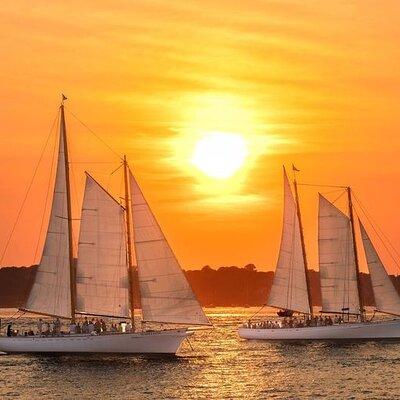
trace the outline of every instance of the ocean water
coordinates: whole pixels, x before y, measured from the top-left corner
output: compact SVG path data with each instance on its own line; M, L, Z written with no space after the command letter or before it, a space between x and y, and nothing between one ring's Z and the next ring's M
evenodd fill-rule
M287 344L256 341L245 341L237 338L236 327L256 310L249 308L217 308L206 310L215 327L213 330L199 331L190 339L193 351L187 342L176 358L161 359L132 356L67 356L49 357L26 355L0 355L0 399L6 399L172 399L396 399L400 399L400 342L365 342L356 344L308 343Z

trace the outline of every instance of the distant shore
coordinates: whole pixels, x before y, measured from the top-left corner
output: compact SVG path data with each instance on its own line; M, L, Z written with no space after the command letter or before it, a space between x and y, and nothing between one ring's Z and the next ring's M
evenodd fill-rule
M203 307L257 307L266 303L272 283L274 275L272 271L258 271L252 263L243 267L229 266L216 269L206 266L199 270L189 270L185 271L188 280ZM4 267L0 269L0 308L17 308L23 306L33 282L37 266L29 267ZM311 270L310 275L313 303L316 307L321 305L321 295L318 271ZM361 278L363 285L362 295L367 306L374 305L374 300L370 278L368 274L362 273ZM135 306L140 309L139 288L136 280L134 284ZM400 275L390 277L400 295Z

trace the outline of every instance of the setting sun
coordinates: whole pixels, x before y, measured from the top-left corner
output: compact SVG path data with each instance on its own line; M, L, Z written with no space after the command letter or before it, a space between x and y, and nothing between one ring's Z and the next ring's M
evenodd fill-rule
M242 135L233 133L213 132L208 133L196 143L191 163L206 175L216 179L225 179L230 177L236 173L243 165L248 154L247 144Z

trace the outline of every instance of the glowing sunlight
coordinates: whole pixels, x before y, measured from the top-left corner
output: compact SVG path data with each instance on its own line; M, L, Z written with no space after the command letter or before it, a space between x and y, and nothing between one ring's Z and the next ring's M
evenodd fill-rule
M192 158L192 164L209 177L217 179L225 179L234 175L243 165L248 154L247 143L242 135L233 133L217 132L208 132L196 144Z

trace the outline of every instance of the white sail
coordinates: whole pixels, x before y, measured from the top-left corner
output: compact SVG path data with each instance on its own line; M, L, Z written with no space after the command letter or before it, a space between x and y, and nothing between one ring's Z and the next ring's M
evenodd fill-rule
M76 308L78 312L104 316L129 317L129 308L128 273L126 255L126 242L124 214L124 210L118 202L107 193L91 176L87 174L82 210L80 233L78 248L78 258L76 278L77 302Z
M57 167L53 199L48 228L41 260L37 270L35 280L24 308L31 311L46 314L68 318L71 317L70 274L69 239L68 220L67 189L64 144L64 132L65 126L62 112L61 117L59 147Z
M391 280L386 270L363 225L360 220L360 228L368 267L370 274L375 301L375 305L377 310L391 314L400 315L400 297Z
M306 278L304 256L301 241L301 236L296 202L294 198L286 172L284 170L284 207L283 226L280 250L274 278L271 290L267 304L274 307L306 313L310 313L310 306L308 298L307 282Z
M210 324L189 284L175 256L157 222L134 177L130 173L130 183L132 211L135 251L139 280L143 320L164 323L191 324Z
M344 310L350 313L359 314L360 310L357 281L357 275L355 261L352 231L349 217L342 212L324 197L320 194L319 199L319 266L321 286L322 302L322 310L325 312L335 312L340 313Z

